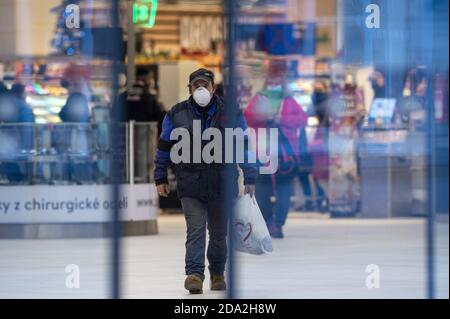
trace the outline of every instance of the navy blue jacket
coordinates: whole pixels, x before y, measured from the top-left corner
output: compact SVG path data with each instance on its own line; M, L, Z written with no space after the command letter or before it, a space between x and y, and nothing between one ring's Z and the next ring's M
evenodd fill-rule
M179 122L181 112L181 117L189 122L187 114L193 114L192 119L202 119L202 111L200 107L196 105L195 101L191 98L174 106L165 116L162 125L162 129L155 160L155 166L154 177L156 185L167 183L167 170L172 164L170 157L170 148L178 141L170 141L170 133L176 128L181 126L186 127L193 124ZM219 97L215 95L206 113L202 122L202 132L209 127L217 127L216 122L214 119L218 117L223 118L223 100ZM244 176L244 184L249 185L254 184L257 171L257 167L255 163L249 163L246 161L238 165L242 169ZM234 127L238 127L244 130L248 128L243 114L239 111L237 115ZM190 178L199 179L206 179L200 183L206 183L211 182L210 178L216 179L221 177L210 177L206 178L206 174L195 174L190 174ZM210 164L202 164L202 167L220 171L222 166L212 163ZM177 173L180 169L192 169L193 165L176 164ZM178 181L178 173L177 174L178 187L180 187L180 181ZM222 181L213 181L214 185Z

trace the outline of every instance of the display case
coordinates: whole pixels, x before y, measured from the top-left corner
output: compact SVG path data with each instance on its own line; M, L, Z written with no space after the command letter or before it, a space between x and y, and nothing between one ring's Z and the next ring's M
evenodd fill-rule
M16 82L21 83L25 85L26 102L32 109L36 123L42 124L61 123L59 113L66 102L69 94L69 90L63 86L62 81L69 75L65 72L72 66L88 69L90 74L86 79L87 89L83 94L87 95L90 110L94 107L100 105L106 106L111 104L111 75L109 74L111 66L108 62L101 60L95 60L87 61L75 59L68 61L61 61L57 58L51 60L39 59L35 58L28 62L18 61L8 61L4 62L3 80L9 89Z
M119 150L113 151L110 145L111 126L106 123L96 123L80 124L76 123L46 124L0 124L0 202L5 203L10 207L13 202L15 208L4 213L0 222L0 238L42 238L67 237L97 237L108 236L108 225L110 221L110 209L115 205L119 205L124 229L124 235L138 235L153 234L157 232L156 220L159 210L156 188L153 182L153 159L157 141L157 123L137 123L131 122L121 124ZM112 182L111 169L113 155L120 164L120 198L114 201L110 199Z

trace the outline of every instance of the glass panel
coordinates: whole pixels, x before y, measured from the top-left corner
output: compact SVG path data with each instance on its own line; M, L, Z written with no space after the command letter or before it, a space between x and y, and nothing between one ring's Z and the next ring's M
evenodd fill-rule
M431 186L434 192L432 199L434 216L434 232L431 236L434 245L432 255L435 256L433 268L434 296L438 298L449 298L449 220L448 216L449 206L448 195L449 187L449 142L448 127L449 81L448 72L449 38L448 30L449 22L448 18L449 6L448 1L435 1L433 4L433 57L436 70L436 73L433 77L433 106L434 104L431 141L431 151L433 155Z
M117 28L112 28L111 12L113 1L8 0L0 2L0 39L5 43L0 50L0 298L109 298L111 294L111 234L112 206L125 206L126 200L113 201L111 166L114 160L121 162L120 183L125 185L130 181L126 159L128 155L127 135L128 127L125 123L117 129L124 138L118 142L119 150L114 150L111 140L111 120L109 115L114 98L112 61L114 49L112 38L117 34Z
M126 60L127 86L120 97L125 99L123 116L130 126L130 151L130 182L137 194L137 206L142 212L145 208L155 223L136 223L129 228L130 233L138 236L123 238L123 257L120 262L123 272L123 298L221 298L225 296L224 291L209 292L209 282L208 263L205 251L205 280L203 286L204 295L192 295L184 288L185 274L185 260L186 222L178 195L179 190L178 185L179 171L177 166L167 162L170 152L167 147L170 143L170 120L166 126L162 124L165 113L170 111L175 105L188 99L191 94L188 89L189 75L201 67L205 67L213 72L215 77L214 84L219 85L222 81L224 12L221 0L179 1L138 1L122 2L122 19L126 26L127 54ZM189 188L195 195L203 196L205 192L195 191L200 189L207 190L210 184L189 178L185 180L184 188ZM155 182L161 182L167 177L170 194L166 197L157 195ZM147 14L153 10L157 2L156 20L151 24ZM201 258L201 243L196 247L196 264ZM201 215L205 211L197 210L192 214L199 214L200 220L190 219L202 223ZM196 234L201 236L202 229L206 232L206 228L201 228ZM220 209L221 202L215 206L214 210ZM165 143L160 142L160 133L163 137ZM159 155L159 166L154 159ZM202 239L197 237L196 242Z
M444 26L449 24L444 2L427 0L407 1L327 1L280 0L237 2L236 31L235 79L236 97L251 128L273 128L278 130L277 144L263 143L258 135L253 144L269 153L270 146L277 150L278 170L273 174L259 174L256 183L256 198L272 238L274 255L257 257L241 253L236 254L237 296L245 298L424 298L432 296L429 279L433 277L439 296L448 297L448 202L441 198L441 188L448 189L448 170L443 169L448 161L448 112L448 61L448 32ZM235 223L237 233L246 233L242 223ZM246 235L236 241L245 248ZM435 218L437 204L441 210L440 218Z

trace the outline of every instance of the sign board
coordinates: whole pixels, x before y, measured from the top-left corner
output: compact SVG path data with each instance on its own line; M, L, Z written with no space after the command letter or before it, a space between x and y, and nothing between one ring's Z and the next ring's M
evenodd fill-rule
M147 28L151 28L154 26L157 12L158 0L140 0L133 4L133 23L134 23Z
M134 221L153 220L157 218L158 210L158 195L154 184L138 184L130 185L121 185L121 195L117 202L111 199L111 185L75 185L53 186L49 185L17 186L0 186L0 224L12 224L71 223L86 223L109 222L112 218L112 208L117 204L122 211L121 220L126 221Z

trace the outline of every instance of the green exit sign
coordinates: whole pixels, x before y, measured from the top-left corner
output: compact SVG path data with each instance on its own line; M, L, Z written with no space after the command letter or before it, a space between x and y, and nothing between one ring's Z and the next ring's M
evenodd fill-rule
M133 4L133 23L141 25L148 28L152 28L154 26L156 17L158 2L157 0L142 0Z

